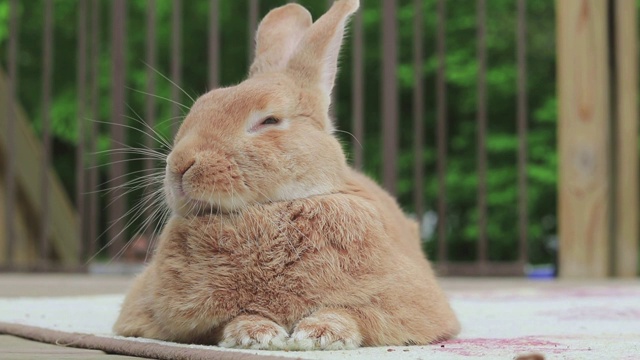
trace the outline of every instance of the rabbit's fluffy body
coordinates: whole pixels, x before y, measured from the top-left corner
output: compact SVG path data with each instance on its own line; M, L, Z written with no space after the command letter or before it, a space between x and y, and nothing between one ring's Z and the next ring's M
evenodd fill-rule
M153 259L131 288L114 328L116 334L173 341L261 349L338 349L380 345L426 344L455 336L460 326L422 252L416 223L403 215L395 200L369 179L349 168L327 115L344 21L357 9L358 0L340 0L312 26L309 13L298 5L289 5L270 11L258 30L256 56L249 79L237 86L214 90L197 100L176 136L174 148L168 158L165 185L168 203L174 214L163 230Z

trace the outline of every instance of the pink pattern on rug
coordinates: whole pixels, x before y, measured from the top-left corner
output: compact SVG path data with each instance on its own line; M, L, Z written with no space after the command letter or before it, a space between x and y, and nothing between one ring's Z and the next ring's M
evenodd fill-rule
M504 350L511 352L515 355L522 353L562 353L570 351L588 351L592 349L581 349L571 348L568 345L543 339L535 336L527 336L523 337L506 339L490 338L456 339L440 343L435 345L436 350L447 352L462 356L478 356L487 355L496 350L501 350L504 355Z
M601 307L575 307L577 308L569 309L555 310L540 312L540 315L553 317L559 320L568 321L595 320L635 320L640 321L640 308L623 308Z
M619 298L640 297L640 289L630 289L615 285L613 286L589 287L566 288L568 289L558 288L532 288L512 290L472 291L456 293L450 297L454 299L469 299L492 302L496 300L513 301L529 301L533 299L548 300L553 300L573 298L573 299L594 298Z
M619 297L625 297L640 296L640 291L637 289L630 289L617 286L604 286L600 287L588 287L564 289L544 289L544 295L555 297L559 295L576 298L591 298L610 297L614 298Z

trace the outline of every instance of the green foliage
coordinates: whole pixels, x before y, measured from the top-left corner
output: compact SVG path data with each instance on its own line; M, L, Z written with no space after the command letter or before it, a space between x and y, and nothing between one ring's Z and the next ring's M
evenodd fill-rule
M448 0L447 4L446 37L447 124L448 128L446 188L447 210L447 239L453 260L474 259L478 234L477 187L477 80L478 72L475 3L467 0ZM486 75L488 96L487 176L490 256L494 261L515 259L518 234L517 154L519 142L516 131L516 31L515 0L492 0L487 3L487 37L488 71ZM552 261L544 246L546 239L555 234L557 163L556 149L555 42L554 3L547 0L528 0L527 5L528 117L527 164L530 253L534 262ZM77 1L55 1L55 42L52 129L55 139L55 165L70 194L74 194L73 152L78 140L77 38ZM400 113L400 137L398 198L408 212L413 211L413 173L412 92L416 81L412 61L413 23L414 9L412 0L398 0L398 78ZM381 35L381 0L362 1L365 42L365 138L362 144L365 151L365 172L378 179L382 166L380 103ZM41 127L42 109L41 102L43 1L20 1L20 74L19 97L38 132ZM422 156L427 177L423 185L427 210L435 211L438 195L435 140L436 124L435 81L438 64L435 52L437 19L436 0L424 0L423 12L425 108L425 150ZM193 97L207 91L208 1L183 1L183 88ZM233 85L245 77L249 64L248 1L220 1L221 65L220 77L222 85ZM148 97L138 91L146 91L145 41L146 1L128 1L127 48L127 84L133 90L127 90L128 117L142 117ZM100 1L100 31L99 96L95 120L109 122L121 114L110 114L110 1ZM341 58L341 70L336 88L337 96L336 110L338 128L351 132L352 41L348 36ZM169 76L171 54L171 1L159 0L157 4L158 26L156 42L158 46L158 72ZM170 139L171 103L156 98L159 132ZM0 48L6 54L8 30L8 0L0 0ZM99 136L95 150L100 151L119 146L111 143L107 126L87 121L86 126L98 126ZM156 74L156 96L171 98L171 84ZM300 0L317 18L327 6L328 1ZM128 143L135 145L145 143L144 134L128 130ZM261 15L286 1L261 1ZM109 157L101 152L98 159L104 181ZM348 152L353 141L347 134L339 133ZM426 242L427 251L433 252L436 248L433 235ZM182 93L177 101L190 105L189 98ZM141 165L132 161L129 171L138 170ZM127 124L141 129L139 124L129 118ZM1 64L6 69L6 56Z

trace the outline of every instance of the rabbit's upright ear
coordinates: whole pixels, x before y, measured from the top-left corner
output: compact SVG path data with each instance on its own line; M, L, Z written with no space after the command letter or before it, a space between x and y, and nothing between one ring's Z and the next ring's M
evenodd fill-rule
M250 69L250 76L266 72L284 70L287 64L305 33L312 23L312 19L310 14L303 6L296 4L288 4L272 10L268 13L260 23L256 36L256 53L254 61Z
M359 7L359 0L336 0L330 9L314 23L306 32L295 53L289 62L287 68L294 76L307 84L318 85L328 101L333 87L337 71L337 62L347 20Z

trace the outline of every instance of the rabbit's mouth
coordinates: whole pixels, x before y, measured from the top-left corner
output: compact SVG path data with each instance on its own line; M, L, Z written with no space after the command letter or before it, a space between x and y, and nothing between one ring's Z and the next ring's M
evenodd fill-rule
M170 205L178 215L185 217L198 216L198 217L234 213L247 206L247 201L237 194L234 196L226 196L226 194L220 194L207 196L204 194L193 194L189 191L177 186L173 186L170 190L169 203Z
M174 198L175 200L172 205L176 213L184 217L191 216L206 216L224 213L224 209L219 204L214 201L208 201L192 197L183 190L178 188L174 192Z
M205 216L213 215L221 213L221 209L213 204L204 201L192 199L185 205L190 207L188 212L192 215L200 217Z
M220 216L234 214L242 212L247 206L237 206L227 207L223 204L196 199L185 199L178 205L173 207L175 212L182 217L188 218L191 217L197 217Z

